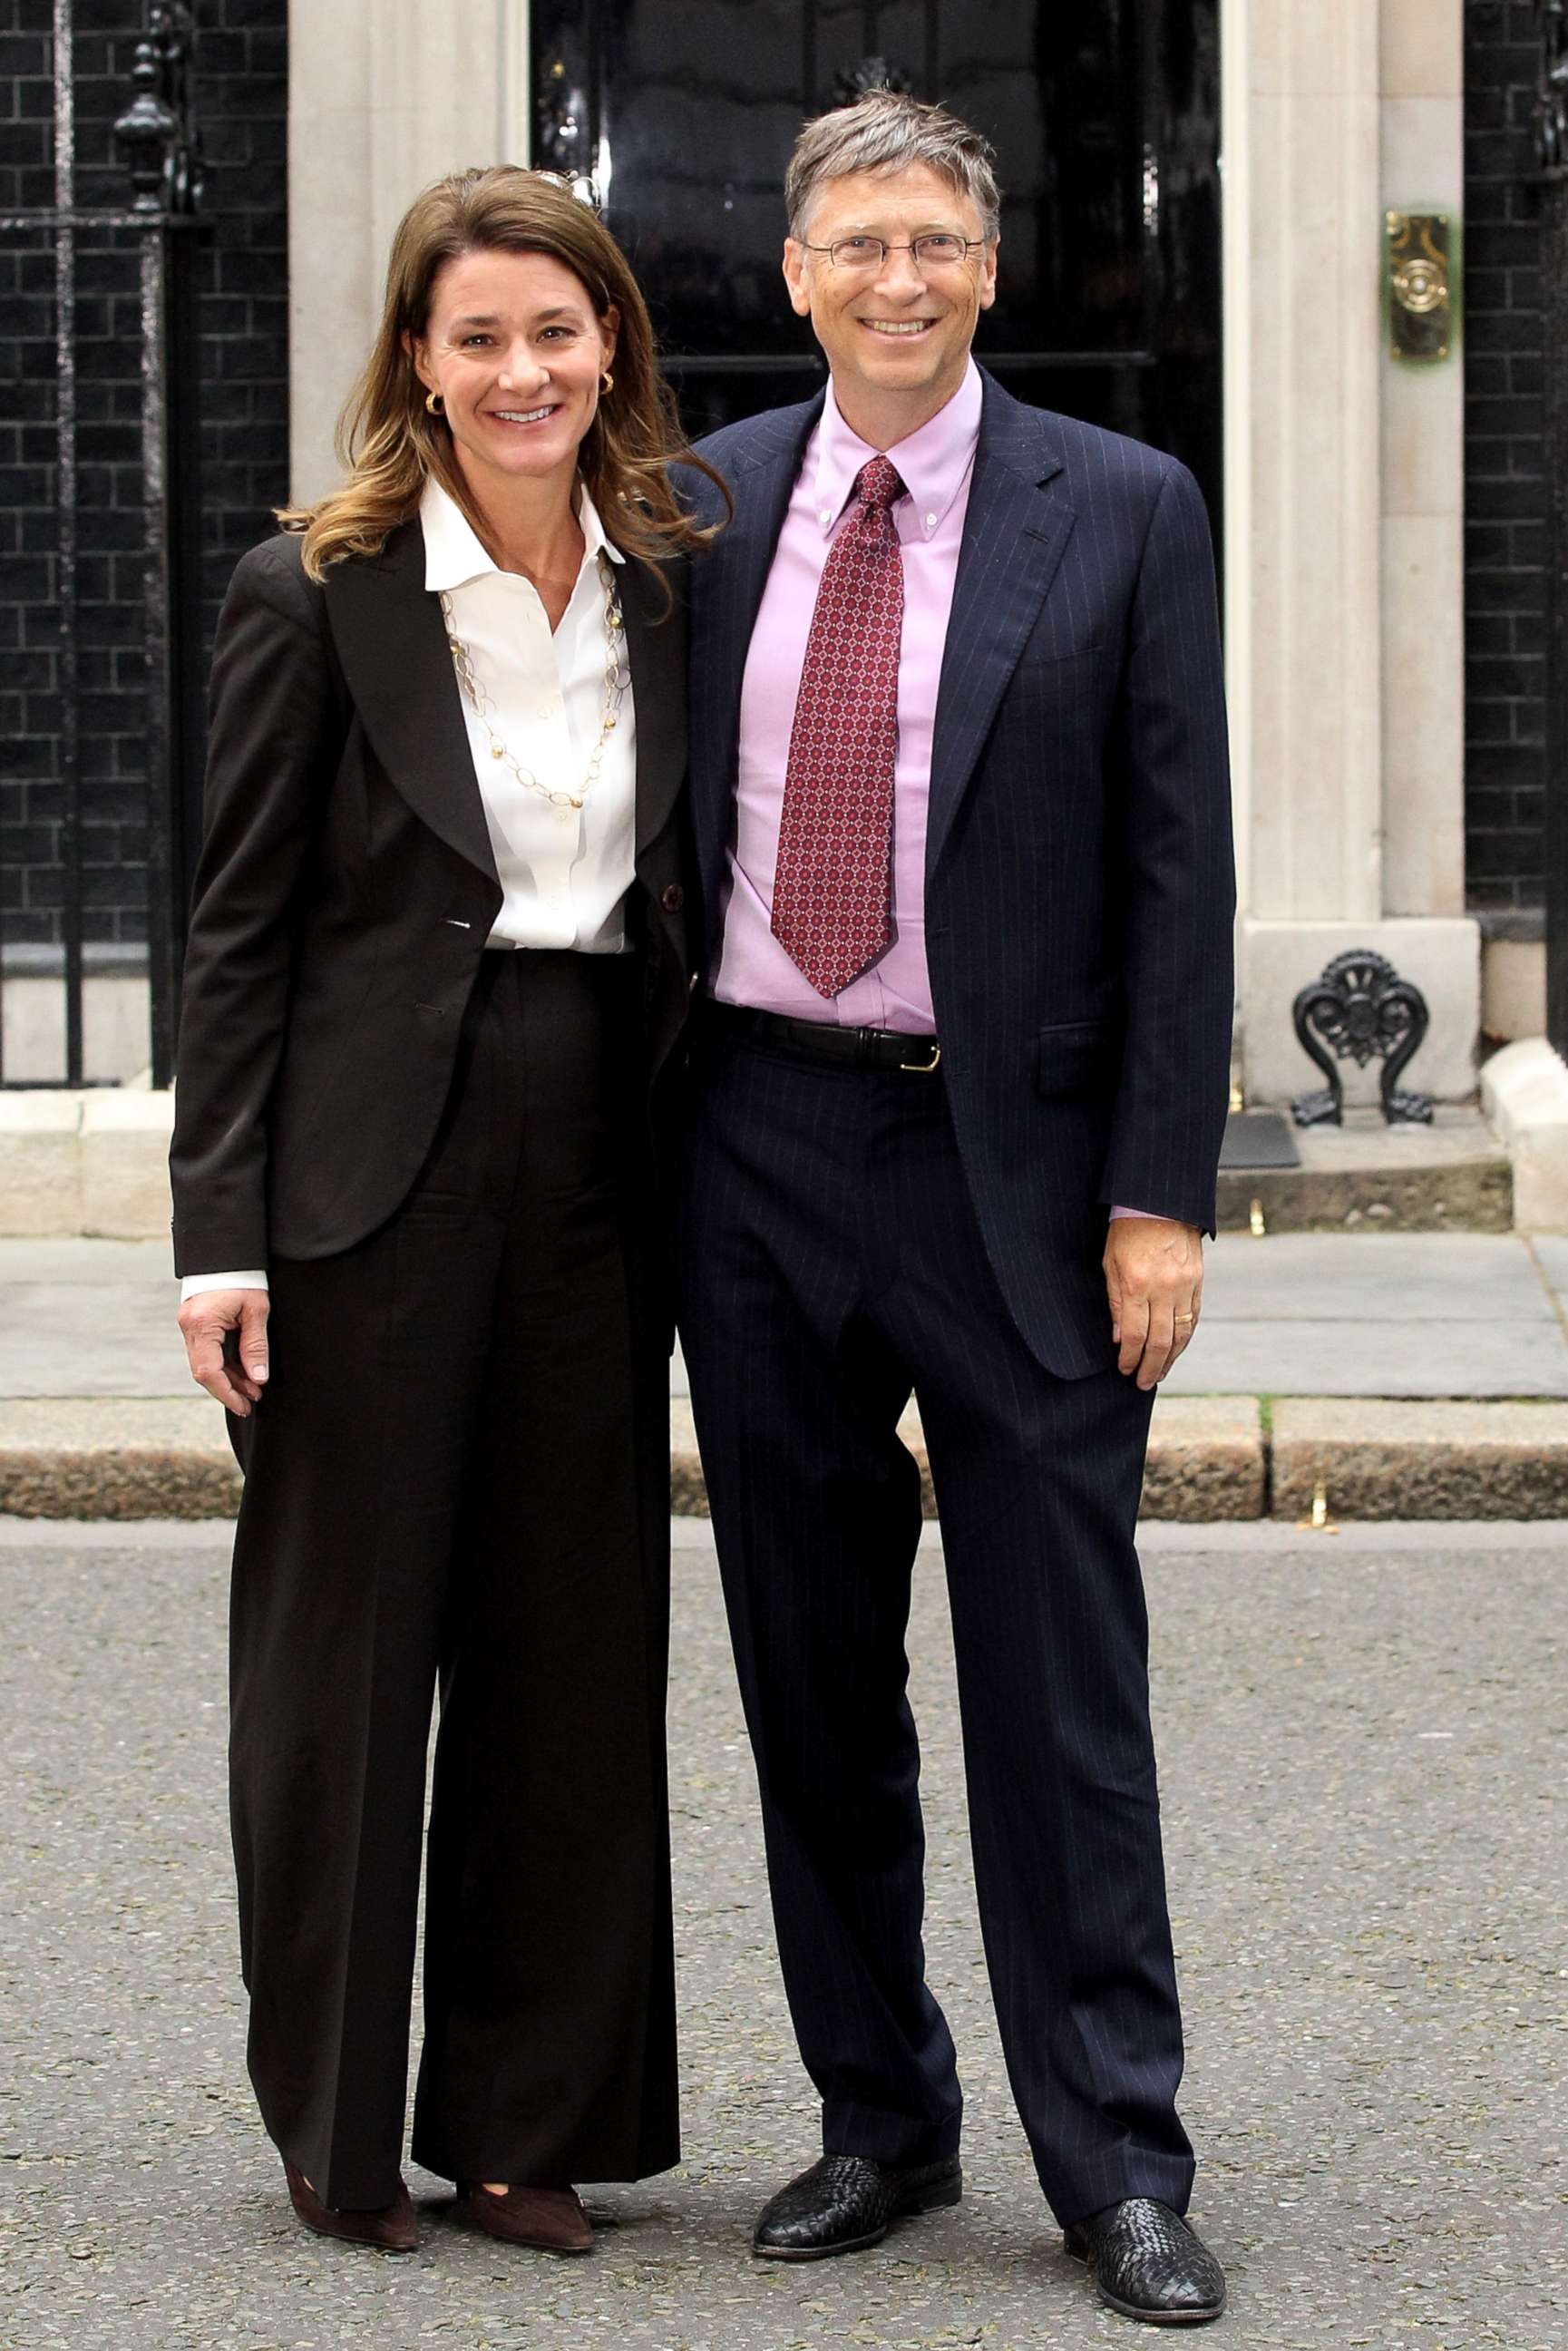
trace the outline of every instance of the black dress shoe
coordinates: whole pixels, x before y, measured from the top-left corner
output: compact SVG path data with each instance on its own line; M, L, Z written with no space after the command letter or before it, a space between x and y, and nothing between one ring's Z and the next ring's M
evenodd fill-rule
M1101 2299L1124 2316L1155 2324L1197 2324L1218 2317L1226 2304L1226 2283L1221 2266L1175 2210L1155 2199L1142 2197L1122 2200L1066 2228L1066 2251L1088 2263Z
M817 2259L868 2248L883 2241L894 2218L956 2204L962 2197L962 2169L957 2155L919 2167L894 2167L857 2156L832 2155L824 2157L773 2197L761 2212L754 2235L753 2251L758 2256L789 2260Z

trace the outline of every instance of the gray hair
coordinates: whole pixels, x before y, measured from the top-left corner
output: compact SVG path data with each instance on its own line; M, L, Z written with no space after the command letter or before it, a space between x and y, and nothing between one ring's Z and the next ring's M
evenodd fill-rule
M1000 196L994 172L995 152L983 135L939 105L927 103L883 87L805 123L786 172L785 192L790 235L801 240L812 205L826 182L856 173L894 173L915 165L925 165L975 205L988 243L998 235Z

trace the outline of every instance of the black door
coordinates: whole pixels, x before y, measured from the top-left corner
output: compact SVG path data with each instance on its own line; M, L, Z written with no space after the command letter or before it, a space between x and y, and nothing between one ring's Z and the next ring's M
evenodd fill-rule
M1221 469L1218 0L908 0L894 5L785 5L785 0L536 0L531 12L537 163L591 180L638 271L693 434L740 415L806 396L823 374L809 327L789 309L780 274L783 168L802 119L855 93L859 81L885 79L950 106L993 140L1004 193L998 303L981 320L977 353L1019 398L1113 427L1177 454L1197 473L1218 527Z

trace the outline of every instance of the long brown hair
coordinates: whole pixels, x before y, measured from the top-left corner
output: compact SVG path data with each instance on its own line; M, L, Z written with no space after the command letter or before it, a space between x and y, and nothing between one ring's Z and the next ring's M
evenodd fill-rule
M498 165L450 175L425 187L403 216L392 245L382 320L368 361L338 423L338 450L348 476L340 487L312 505L277 510L280 527L304 535L304 569L319 581L328 565L346 556L377 554L392 530L415 514L428 478L439 480L477 528L481 522L456 461L448 426L428 411L409 347L426 335L434 282L445 262L472 250L544 254L577 277L601 321L612 307L619 312L612 398L602 398L579 451L579 469L609 536L628 552L652 564L706 543L714 534L685 515L672 488L666 468L679 459L718 479L688 447L660 367L647 308L626 257L595 212L551 175Z

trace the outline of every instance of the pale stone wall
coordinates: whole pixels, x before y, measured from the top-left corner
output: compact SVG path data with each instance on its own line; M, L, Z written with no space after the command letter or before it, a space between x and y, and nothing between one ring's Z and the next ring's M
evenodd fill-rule
M321 495L339 476L332 445L335 423L376 329L388 250L398 220L418 189L444 172L478 163L527 160L527 0L291 0L289 15L289 165L292 490L297 500Z
M1240 170L1226 156L1226 272L1248 278L1245 332L1227 349L1227 370L1249 380L1249 431L1227 450L1228 477L1240 486L1248 525L1228 592L1248 601L1249 643L1239 764L1249 778L1249 912L1265 917L1376 918L1381 912L1378 295L1372 245L1378 215L1377 28L1365 0L1254 0L1231 9L1226 72L1247 118Z
M1482 952L1482 1027L1487 1037L1509 1041L1543 1037L1546 1024L1546 950L1543 941L1499 937L1487 940Z
M1463 371L1458 350L1448 362L1433 367L1382 365L1382 505L1384 911L1390 915L1460 915L1465 908L1463 788L1464 771ZM1464 194L1462 11L1439 0L1382 0L1381 173L1383 204L1401 209L1446 212L1459 225Z

